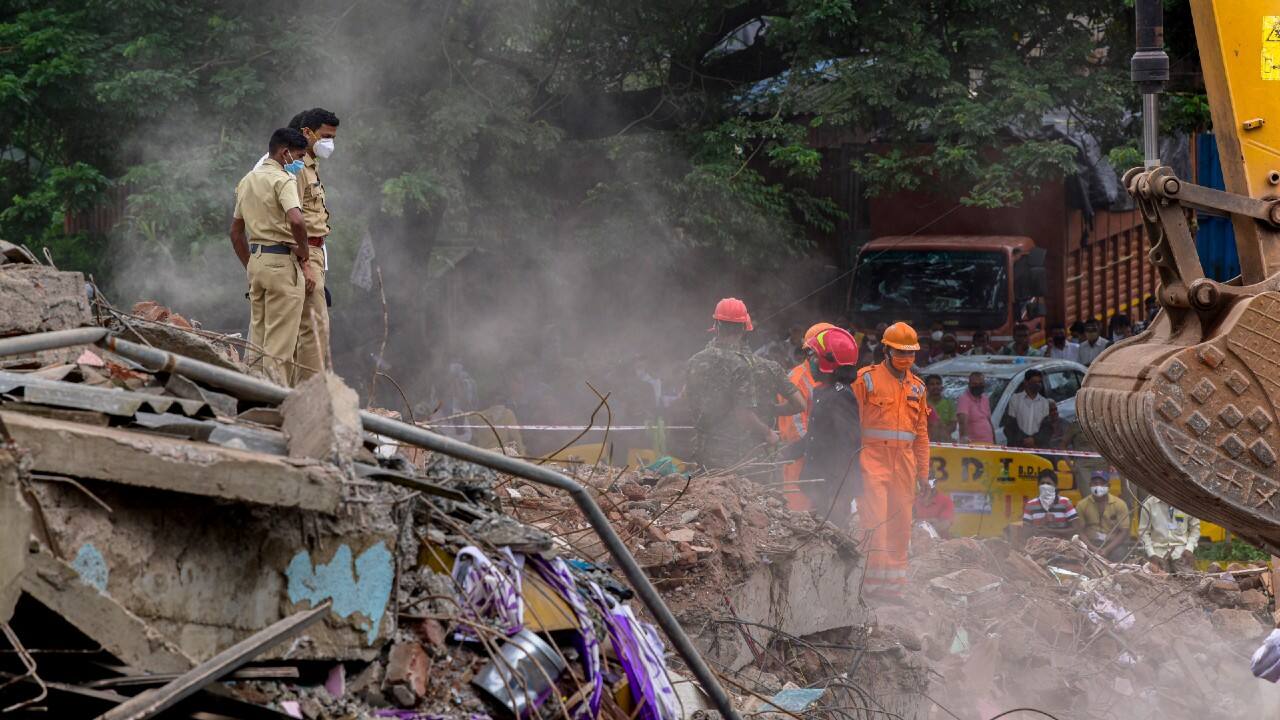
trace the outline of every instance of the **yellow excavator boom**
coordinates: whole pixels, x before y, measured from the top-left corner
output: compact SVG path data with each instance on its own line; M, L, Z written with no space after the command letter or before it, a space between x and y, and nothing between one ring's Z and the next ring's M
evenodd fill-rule
M1147 166L1128 171L1123 181L1142 213L1150 247L1149 256L1161 279L1156 296L1163 308L1149 329L1106 350L1092 365L1076 401L1082 431L1131 480L1186 511L1223 526L1280 555L1280 275L1280 127L1280 0L1191 0L1198 46L1226 183L1226 192L1198 186L1183 180L1154 157L1154 96L1160 83L1152 57L1163 57L1161 23L1141 17L1161 0L1138 0L1139 49L1132 68L1144 92ZM1242 276L1226 283L1204 277L1187 217L1193 209L1225 213L1232 218L1242 270Z

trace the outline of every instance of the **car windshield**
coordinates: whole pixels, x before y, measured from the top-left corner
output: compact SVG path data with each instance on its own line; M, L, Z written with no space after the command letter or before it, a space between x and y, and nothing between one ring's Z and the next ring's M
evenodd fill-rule
M859 261L854 280L855 295L854 308L856 312L870 313L902 310L940 315L1006 313L1008 287L1005 255L995 252L901 250L868 251Z
M961 394L968 391L968 373L956 375L942 375L944 387L943 392L944 397L957 400ZM1008 378L986 376L986 393L991 400L991 406L993 411L1006 386L1009 382Z

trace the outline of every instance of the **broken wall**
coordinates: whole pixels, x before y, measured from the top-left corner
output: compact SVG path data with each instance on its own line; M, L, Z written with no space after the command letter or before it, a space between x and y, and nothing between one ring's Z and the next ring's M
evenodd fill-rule
M144 491L85 481L85 485L110 511L73 485L61 482L36 482L32 493L49 528L50 547L77 570L81 581L108 595L171 639L189 656L200 662L275 621L333 598L333 612L308 632L312 642L304 646L275 649L294 658L371 659L393 630L390 603L395 575L396 526L385 506L366 504L349 506L336 516L288 508L253 506L161 491Z

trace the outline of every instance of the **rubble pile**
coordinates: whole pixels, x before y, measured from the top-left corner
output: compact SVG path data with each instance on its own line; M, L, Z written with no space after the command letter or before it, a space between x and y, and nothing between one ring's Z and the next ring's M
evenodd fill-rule
M810 515L789 510L781 493L768 491L749 479L733 475L691 476L675 473L662 476L637 470L610 475L569 467L566 472L597 491L600 503L645 570L678 596L672 599L696 607L708 599L698 593L739 583L762 562L784 558L811 544L830 545L855 558L857 545L852 536ZM566 548L572 548L585 557L604 557L604 548L592 537L582 537L588 526L569 498L552 495L532 485L516 481L500 488L497 493L512 516L550 533ZM682 577L697 577L689 593L678 593Z
M721 473L691 476L677 473L663 474L645 470L618 472L571 465L563 470L596 491L601 507L705 656L725 671L735 672L757 661L757 646L771 642L773 629L800 637L858 626L866 620L866 608L858 601L864 565L854 536L806 513L789 510L780 491L739 476ZM584 558L599 559L606 553L570 500L517 480L497 487L502 507L513 517L549 533L560 548Z
M912 559L911 586L902 605L877 608L877 631L895 636L923 657L937 681L929 693L960 717L988 717L1012 707L1033 707L1060 717L1189 718L1235 718L1254 713L1273 688L1258 682L1249 672L1249 655L1270 629L1269 569L1240 566L1214 574L1167 575L1143 566L1109 563L1079 542L1044 537L1031 539L1022 553L999 539L958 539L937 543Z
M57 717L141 718L168 711L175 717L422 718L507 716L668 720L708 706L693 684L668 671L664 639L630 606L631 591L605 565L575 556L546 532L505 515L494 493L499 477L477 466L425 452L388 452L384 440L363 432L356 395L334 375L315 375L275 406L181 375L170 362L156 372L120 353L120 344L89 342L64 350L0 357L0 587L0 708ZM231 369L241 369L234 347L157 304L139 304L132 313L107 312L102 322L157 349ZM40 331L94 326L80 276L51 283L38 265L5 261L0 278L61 294L39 301L77 312ZM23 325L0 332L14 337L34 329Z

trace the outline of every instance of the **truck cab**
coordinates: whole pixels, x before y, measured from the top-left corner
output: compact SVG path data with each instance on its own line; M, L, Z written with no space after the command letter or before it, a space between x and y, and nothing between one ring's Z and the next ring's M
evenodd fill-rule
M854 272L850 314L855 328L872 329L879 323L906 321L923 331L938 321L962 343L970 343L974 330L986 330L994 343L1010 341L1014 324L1023 323L1030 329L1033 343L1040 344L1044 340L1046 283L1045 254L1030 237L1020 236L942 235L934 236L886 236L869 241L859 253Z

